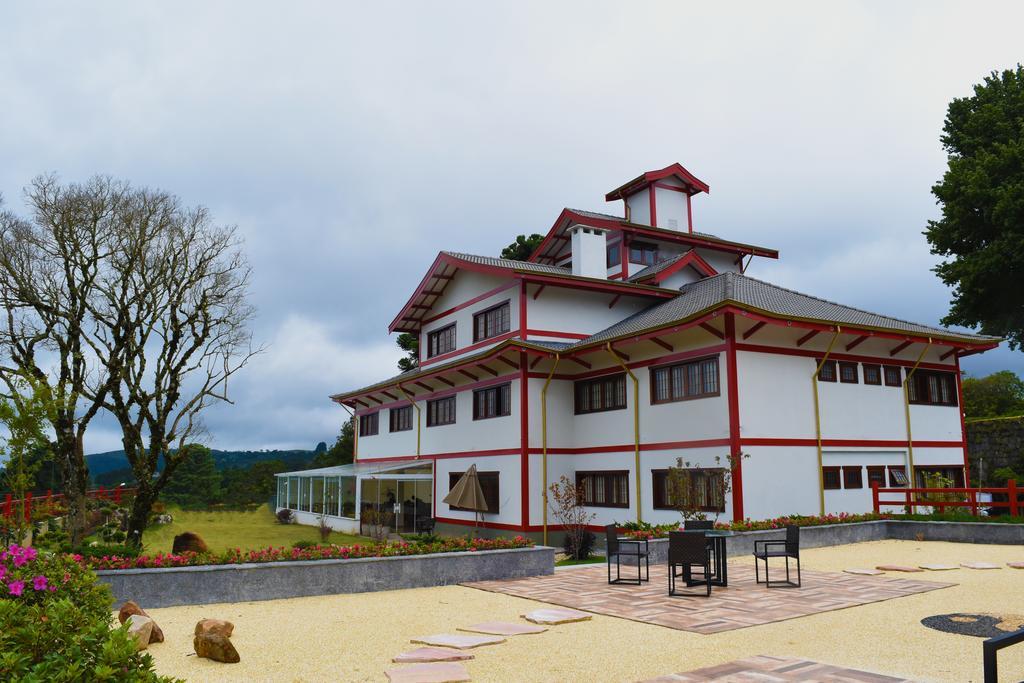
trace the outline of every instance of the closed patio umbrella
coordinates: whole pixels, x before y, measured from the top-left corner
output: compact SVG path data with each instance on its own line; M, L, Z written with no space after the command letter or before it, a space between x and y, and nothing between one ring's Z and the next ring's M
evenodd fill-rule
M476 465L472 464L452 488L443 501L451 506L474 511L474 536L476 531L477 513L489 511L484 497L484 493L479 481Z

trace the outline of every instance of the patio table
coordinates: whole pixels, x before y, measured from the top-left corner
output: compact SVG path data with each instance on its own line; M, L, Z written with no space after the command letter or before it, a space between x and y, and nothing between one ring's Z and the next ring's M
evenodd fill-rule
M705 530L704 533L712 549L714 560L714 572L710 581L712 585L717 586L726 587L728 583L727 561L726 554L726 544L728 538L737 535L732 531L714 529L716 530ZM686 581L688 586L696 585L691 581Z

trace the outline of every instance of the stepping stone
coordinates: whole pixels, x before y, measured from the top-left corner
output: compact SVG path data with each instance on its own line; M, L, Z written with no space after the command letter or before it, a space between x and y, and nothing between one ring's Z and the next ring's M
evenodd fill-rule
M513 636L517 635L541 633L546 631L547 629L543 627L516 623L492 621L494 622L485 622L465 627L461 627L456 630L471 632L489 634L503 636Z
M577 610L565 608L547 608L533 611L522 616L528 621L539 624L555 625L569 623L584 621L592 619L592 615L588 613Z
M458 683L467 682L471 680L468 672L463 664L454 662L435 662L433 663L419 663L404 667L389 669L385 671L388 680L394 683Z
M880 565L875 568L884 571L907 572L907 573L918 572L923 572L924 570L917 567L898 565Z
M851 568L842 570L846 573L857 575L866 575L871 576L884 574L884 572L878 569L862 568Z
M399 663L447 662L473 659L475 655L454 649L439 647L422 647L415 650L403 653L392 659L394 663Z
M1008 562L1007 565L1008 567L1016 569L1024 569L1024 562Z
M496 636L480 635L450 634L438 634L412 639L411 642L430 646L460 649L468 649L488 645L497 644L505 642L505 638Z
M923 564L918 566L922 569L932 571L945 571L958 569L957 565L933 564Z
M960 563L962 567L970 569L982 570L993 569L999 569L1000 567L995 564L984 562L969 562L965 563Z

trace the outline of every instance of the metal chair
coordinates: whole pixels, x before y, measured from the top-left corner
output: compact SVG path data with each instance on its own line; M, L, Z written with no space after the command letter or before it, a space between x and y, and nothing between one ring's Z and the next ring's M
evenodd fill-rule
M649 581L649 549L647 539L626 540L618 538L615 524L610 524L605 527L606 539L606 558L609 584L624 584L639 585L643 582ZM637 574L636 579L621 577L621 560L622 556L636 560ZM613 556L616 563L616 575L613 581L611 570ZM641 560L643 560L645 572L641 574Z
M712 520L686 520L684 523L684 530L689 531L709 531L714 529L715 522ZM712 553L712 558L711 565L713 574L717 575L717 570L714 553ZM709 539L708 547L713 547Z
M768 587L799 588L802 584L800 569L800 557L799 526L789 525L786 529L786 539L755 541L754 546L755 568L755 579L757 583L763 583ZM785 558L786 579L773 582L769 580L769 558L780 557ZM793 582L790 575L790 557L796 561L797 582ZM760 560L764 562L765 568L765 579L761 582L758 569Z
M711 550L703 530L695 531L669 532L668 562L668 596L683 595L700 595L695 593L681 593L676 590L676 579L682 577L687 586L702 585L706 587L706 596L710 596L712 588L711 557ZM698 581L692 579L693 567L701 567L703 579ZM677 568L681 568L681 572L677 572Z

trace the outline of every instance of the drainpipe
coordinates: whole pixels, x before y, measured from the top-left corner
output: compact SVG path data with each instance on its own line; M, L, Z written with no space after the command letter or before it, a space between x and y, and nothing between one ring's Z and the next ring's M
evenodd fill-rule
M416 437L416 459L420 458L421 446L421 410L417 403L413 399L403 388L399 382L396 386L402 394L411 404L415 409L417 418Z
M548 546L548 462L547 456L548 452L546 396L551 380L560 360L560 354L556 353L554 363L546 379L541 392L542 424L542 474L543 526L543 545Z
M928 342L922 351L914 365L908 373L903 382L903 392L907 439L907 462L908 470L907 474L908 482L908 488L913 488L915 483L913 453L911 421L909 398L908 389L908 385L923 359L932 344L932 338L928 337Z
M635 477L637 523L642 522L641 491L639 414L639 400L638 379L612 347L611 342L606 342L606 349L614 358L631 379L633 383L634 443Z
M819 400L818 385L818 377L821 369L829 357L833 347L841 332L841 327L837 325L832 339L821 361L817 366L812 376L812 380L816 437L817 460L819 489L819 507L821 516L825 514L825 498L823 476L823 456Z

